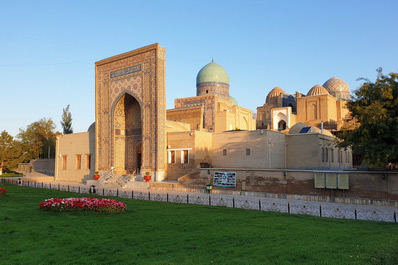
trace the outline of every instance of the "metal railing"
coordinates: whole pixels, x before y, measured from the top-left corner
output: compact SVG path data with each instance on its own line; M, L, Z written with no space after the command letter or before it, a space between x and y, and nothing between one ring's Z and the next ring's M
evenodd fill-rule
M214 206L246 209L293 214L301 214L321 217L332 218L361 220L390 222L397 223L397 215L396 210L390 211L383 209L371 210L367 209L353 208L353 205L345 205L337 207L328 204L310 205L304 205L303 202L297 203L282 200L279 202L271 202L264 198L253 197L245 198L226 197L221 195L215 195L202 193L190 194L155 192L147 191L149 192L100 187L93 190L93 187L78 185L24 181L19 183L18 180L10 179L1 179L1 182L29 187L51 189L55 190L73 192L83 194L95 194L101 196L112 196L121 198L176 203Z

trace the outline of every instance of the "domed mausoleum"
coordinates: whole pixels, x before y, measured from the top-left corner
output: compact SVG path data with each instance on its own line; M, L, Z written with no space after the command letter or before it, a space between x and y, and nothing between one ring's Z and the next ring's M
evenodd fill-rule
M269 92L266 98L265 103L263 106L257 108L257 118L256 125L257 129L271 129L273 126L273 121L275 122L279 118L278 125L278 130L286 130L286 124L291 124L286 118L288 114L287 112L281 113L277 115L280 118L272 117L271 114L271 110L274 108L289 106L291 108L290 112L296 112L296 100L294 96L287 94L284 90L277 86Z
M305 96L298 92L292 95L288 94L279 87L274 87L268 94L264 105L257 108L257 112L256 129L270 129L288 132L296 123L302 122L314 127L320 128L322 123L323 128L332 131L340 130L348 111L345 100L349 99L350 90L348 84L340 78L333 77L325 82L323 86L319 85L314 85Z
M331 95L338 99L347 100L350 98L350 89L347 83L343 80L337 77L332 77L323 84L323 87L325 87Z
M278 105L278 101L281 94L286 94L286 92L282 89L279 87L274 87L268 94L266 98L266 103L272 105Z
M216 95L224 99L229 100L229 77L227 73L223 67L213 61L206 65L198 72L196 80L197 96L212 95Z
M243 130L255 130L255 121L253 118L252 111L239 106L237 100L229 95L230 82L228 74L222 66L212 61L201 68L196 77L196 84L197 92L195 97L183 98L175 99L175 108L167 111L167 120L172 121L176 121L189 124L191 130L196 130L208 132L220 132L238 129Z

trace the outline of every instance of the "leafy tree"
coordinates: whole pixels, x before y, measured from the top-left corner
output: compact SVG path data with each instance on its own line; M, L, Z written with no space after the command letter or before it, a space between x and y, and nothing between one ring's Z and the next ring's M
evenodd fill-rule
M23 153L22 146L20 142L15 140L14 139L7 131L3 131L0 135L0 175L2 175L3 168L4 169L9 169L9 170L14 168L17 167L18 163L22 162L23 160Z
M343 147L351 146L355 154L363 155L364 161L372 168L383 167L390 163L394 164L398 164L398 73L392 73L383 76L381 68L377 69L378 77L374 83L367 79L360 78L359 80L365 80L365 82L359 89L354 92L355 94L347 104L348 109L352 112L348 122L357 121L360 125L351 130L343 127L342 133L338 136L341 141L338 146Z
M55 145L56 137L59 133L54 132L56 126L52 119L43 118L38 121L34 122L27 126L26 130L20 128L20 132L16 137L20 139L27 154L26 159L46 158L55 158Z
M63 109L62 119L61 124L63 128L63 134L69 134L73 133L72 122L72 115L69 109L70 109L70 105L68 104L66 108Z

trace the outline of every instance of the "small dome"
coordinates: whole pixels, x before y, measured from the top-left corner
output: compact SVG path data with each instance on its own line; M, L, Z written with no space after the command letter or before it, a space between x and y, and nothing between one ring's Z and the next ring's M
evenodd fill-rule
M299 132L303 129L302 128L306 127L310 127L306 124L301 122L299 122L297 123L290 128L289 133L290 134L296 134L301 133Z
M224 83L228 85L229 85L229 77L227 73L223 67L218 64L214 62L211 62L203 67L199 72L197 75L196 82L197 86L201 83L211 82L220 83Z
M274 100L280 96L280 94L286 94L285 90L284 92L280 87L274 87L268 94L266 98L266 103L268 104L272 104L276 105L277 104L277 100Z
M347 83L343 80L337 77L332 77L323 84L323 88L324 87L328 90L331 95L339 99L341 99L348 100L350 97L350 89Z
M322 133L322 130L316 127L307 125L307 124L300 122L298 124L297 122L294 126L293 125L289 131L289 134L299 134L314 133L318 133L326 135L333 137L333 134L328 130L324 129Z
M231 96L230 95L229 100L232 104L232 106L237 105L238 107L238 103L236 99Z
M320 95L329 94L328 90L322 86L320 85L316 85L312 87L307 94L307 96L315 96Z
M91 133L95 133L95 122L93 122L89 127L87 131L87 132Z

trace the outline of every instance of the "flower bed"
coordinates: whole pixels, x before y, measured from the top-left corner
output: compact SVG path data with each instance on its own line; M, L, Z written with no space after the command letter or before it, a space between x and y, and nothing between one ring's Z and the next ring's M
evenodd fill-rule
M117 213L124 212L126 208L125 203L110 199L89 198L83 197L81 198L54 198L48 199L40 203L39 206L40 209L53 211L57 212L68 211L93 211L111 213Z
M8 194L8 191L2 188L0 188L0 196L5 196L6 194L7 192Z

